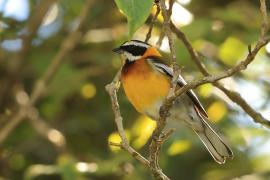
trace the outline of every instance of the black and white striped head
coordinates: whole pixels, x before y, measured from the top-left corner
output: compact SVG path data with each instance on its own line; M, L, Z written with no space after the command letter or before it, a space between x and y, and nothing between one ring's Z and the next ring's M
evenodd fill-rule
M130 40L132 41L128 41L122 44L120 47L113 49L113 52L115 52L122 55L129 61L135 61L141 58L149 47L151 47L150 45L142 41L136 40Z

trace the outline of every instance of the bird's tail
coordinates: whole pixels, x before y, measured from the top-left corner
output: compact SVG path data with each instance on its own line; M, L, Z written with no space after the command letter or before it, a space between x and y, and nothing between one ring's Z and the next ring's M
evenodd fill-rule
M220 164L224 164L227 158L232 159L233 157L233 153L231 149L229 147L210 126L204 118L199 114L200 117L203 125L203 132L201 129L200 131L195 129L193 129L203 143L206 147L209 152L215 161Z

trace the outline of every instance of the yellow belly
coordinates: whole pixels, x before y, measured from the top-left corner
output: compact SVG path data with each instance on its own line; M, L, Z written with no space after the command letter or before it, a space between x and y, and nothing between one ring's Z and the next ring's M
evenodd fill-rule
M146 64L142 64L146 62L139 62L133 66L125 75L122 74L121 78L123 85L124 90L127 97L132 104L136 109L139 112L144 114L144 113L150 109L152 109L155 104L164 100L165 96L166 97L170 87L170 83L168 78L163 74L159 72L154 72L149 70L150 66Z

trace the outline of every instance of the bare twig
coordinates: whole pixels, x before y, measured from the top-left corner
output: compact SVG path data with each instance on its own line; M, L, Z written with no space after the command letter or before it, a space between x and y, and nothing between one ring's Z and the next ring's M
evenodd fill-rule
M161 31L158 41L156 43L156 47L159 48L161 47L163 39L164 39L165 35L164 31Z
M201 72L205 75L210 75L203 63L201 62L198 54L192 46L191 44L183 32L179 29L171 22L170 25L170 29L171 27L172 33L173 31L180 40L181 38L181 40L184 44L189 52L190 55L192 59L195 63Z
M235 66L229 69L228 70L215 75L209 75L201 79L189 82L180 89L176 91L175 95L167 100L169 101L167 102L173 102L175 98L191 89L195 88L200 85L207 83L213 83L219 80L232 76L241 71L246 69L247 67L254 59L259 50L264 46L270 41L270 38L268 38L262 41L259 40L257 44L250 54L248 54L246 58Z
M37 101L41 96L46 87L49 82L53 77L58 70L65 57L75 46L79 40L81 36L81 30L82 26L86 21L89 10L92 3L92 1L88 0L85 5L84 8L78 18L79 22L78 26L77 26L63 42L61 46L60 50L53 59L51 63L41 78L39 78L36 82L32 92L30 96L30 99L28 103L25 107L21 107L18 111L8 122L1 130L0 133L0 144L2 144L7 137L16 126L22 122L26 117L27 112Z
M163 133L161 137L160 138L161 141L165 142L173 132L177 131L175 130L177 129L173 128L171 129L170 129Z
M260 9L263 20L262 21L261 29L260 40L263 41L265 37L269 27L268 22L267 11L266 4L265 0L260 0Z
M163 29L166 27L164 25L163 27L158 40L156 43L156 47L158 47L158 49L161 45L164 38L166 34L165 31L167 30ZM170 0L169 3L169 7L167 11L167 16L170 17L172 13L172 11L173 5L175 0ZM165 19L163 15L164 21L165 23ZM157 2L160 3L160 1Z
M151 37L151 35L154 24L155 23L160 12L160 7L158 3L155 3L156 8L156 12L151 21L148 32L146 36L145 42L148 42Z
M120 109L117 98L117 92L120 86L120 82L119 80L121 72L121 68L117 73L113 80L110 84L106 85L106 90L109 94L111 99L112 104L112 108L115 116L115 122L120 136L122 141L120 145L122 148L123 149L130 153L133 157L145 166L149 168L149 161L146 159L136 151L130 146L125 134L125 132L123 126L122 119L123 119L121 115ZM117 144L111 142L110 144L115 145Z
M165 34L168 38L171 54L172 58L171 56L173 67L173 76L171 84L171 87L168 96L164 102L160 109L160 116L157 122L157 126L154 131L152 135L153 138L149 147L149 151L150 155L149 159L150 163L150 168L155 179L163 179L165 180L170 179L162 174L162 170L159 166L159 160L158 160L161 147L162 143L159 142L163 142L161 139L162 132L166 125L166 119L168 115L169 109L171 108L173 101L168 101L169 99L175 95L175 89L177 84L177 80L180 72L179 73L179 68L176 61L176 52L174 43L171 30L170 29L170 18L172 11L174 0L170 0L169 7L168 11L165 4L165 0L161 0L160 3L161 10L163 18L164 18L163 27Z
M110 84L106 85L106 90L110 96L112 104L112 108L114 113L115 118L114 119L121 139L121 143L119 144L120 143L109 142L109 145L117 146L120 147L129 153L135 159L143 165L148 168L150 168L150 164L148 160L130 146L125 134L123 126L122 119L123 119L121 115L120 109L117 98L117 92L120 86L120 78L121 68L117 73L113 80ZM165 178L164 179L168 180L167 176L161 172L160 171L161 176ZM168 132L167 136L169 134Z
M207 83L212 83L223 91L229 98L234 99L237 104L238 104L257 121L270 127L270 121L265 119L258 113L252 109L240 95L225 88L222 84L216 81L224 78L232 76L241 71L247 68L247 67L254 59L258 52L263 46L270 41L270 38L263 37L259 39L256 45L252 50L249 46L249 52L245 59L233 67L223 72L213 75L210 74L204 65L200 60L198 53L194 50L184 33L177 29L170 21L170 17L173 0L170 1L170 9L166 10L165 1L161 0L160 5L164 21L163 26L164 30L159 41L160 44L165 34L168 36L174 68L174 78L178 74L174 46L171 33L172 31L183 41L189 52L192 58L200 70L205 76L204 78L189 82L180 89L170 94L166 99L160 109L160 117L157 122L157 126L152 135L152 140L149 149L150 156L148 161L131 147L130 147L124 132L121 115L116 93L120 85L119 79L121 70L119 70L112 83L108 84L106 88L111 98L113 112L114 110L115 120L122 142L120 144L111 142L108 144L120 147L129 152L132 156L151 170L155 179L164 180L169 180L169 178L164 174L159 166L158 159L161 147L165 140L169 137L173 130L162 133L166 123L166 118L174 100L183 93L200 85ZM261 34L265 35L267 31L267 26L264 22L261 28L264 28ZM266 15L265 6L262 5L261 10L264 17ZM151 35L151 28L150 30L149 29ZM265 2L261 0L261 2Z
M150 162L137 152L130 146L125 134L123 126L122 119L123 119L120 112L120 109L117 98L117 92L120 86L120 80L121 69L120 69L110 84L106 85L106 90L109 94L111 99L112 104L112 108L115 116L115 122L122 142L119 144L120 143L109 142L110 145L116 146L120 147L128 152L137 160L146 167L151 169L154 177L157 179L169 180L169 179L162 171L159 167L153 169L153 167L151 164L151 159L157 159L161 145L157 144L156 149L154 148L149 148L154 150L152 154L150 150ZM146 36L146 42L150 39L154 21L159 13L160 9L159 8L159 4L157 6L157 11L152 21L148 32ZM160 143L165 141L169 135L173 132L173 129L162 136L158 136L158 140L156 142ZM153 163L158 165L158 161L155 162L157 163ZM155 1L155 3L160 3L158 2L160 1ZM152 155L155 158L151 158ZM174 56L175 61L176 63L176 59ZM165 6L165 10L167 11L166 8Z
M248 48L248 53L251 54L251 45L249 43Z
M171 88L168 96L172 96L174 93L175 88L177 83L177 81L179 74L179 66L177 65L176 56L176 50L173 39L172 33L170 29L170 18L172 11L174 0L170 0L169 8L168 11L165 4L165 0L161 0L160 3L162 15L164 19L163 26L164 31L166 36L168 37L169 45L171 53L171 56L173 68L173 76L171 86Z
M224 92L232 101L236 103L248 114L254 119L254 121L270 127L270 121L264 118L261 114L257 112L242 98L240 94L234 91L230 90L227 89L222 83L218 82L214 82L213 85L214 85ZM240 66L244 66L241 68L247 67L248 64L252 61L253 61L256 55L260 48L262 48L268 41L269 43L269 38L265 37L267 30L268 30L266 9L265 2L266 1L262 0L261 3L261 13L263 17L263 22L262 24L260 37L254 50L251 50L251 46L249 44L248 48L249 52L247 57L245 61L238 64L239 70L241 69ZM201 72L206 76L210 76L210 74L200 59L199 55L198 54L194 49L183 32L179 29L177 29L175 25L172 23L170 25L171 29L184 44L188 50L191 57ZM234 70L238 71L237 68Z
M270 128L270 120L267 119L262 116L262 114L256 111L243 99L239 93L235 91L229 90L222 84L218 82L216 83L214 83L214 85L224 92L232 101L240 106L249 116L253 118L254 121L263 125Z

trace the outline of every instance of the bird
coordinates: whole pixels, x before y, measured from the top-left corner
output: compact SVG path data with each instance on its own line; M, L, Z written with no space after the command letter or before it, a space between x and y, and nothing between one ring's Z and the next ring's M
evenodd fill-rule
M123 60L123 65L121 71L120 79L127 98L138 112L154 120L158 120L160 108L161 107L169 92L170 88L170 83L173 77L173 68L167 64L158 50L153 46L145 42L138 40L131 40L125 42L121 45L113 50L113 52L120 54ZM227 159L233 159L233 152L229 146L213 129L209 124L209 118L206 111L197 97L193 90L188 90L186 93L176 98L170 110L167 119L168 122L172 121L181 122L191 128L198 136L215 161L220 164L224 164ZM180 74L177 80L177 87L180 88L187 84L183 77Z

